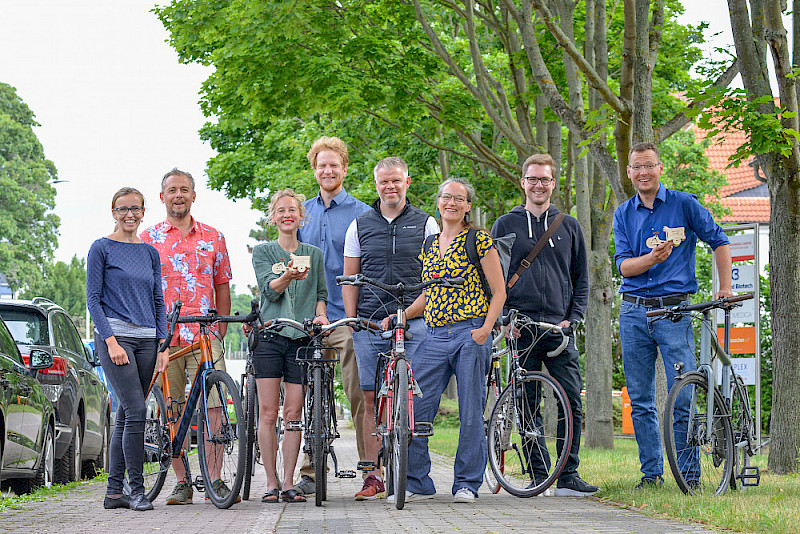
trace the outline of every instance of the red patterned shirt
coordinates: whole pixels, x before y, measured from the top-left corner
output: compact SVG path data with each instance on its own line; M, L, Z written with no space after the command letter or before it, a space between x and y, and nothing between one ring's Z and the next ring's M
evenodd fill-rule
M181 315L206 315L209 309L215 307L215 286L228 282L232 278L229 258L224 237L221 233L209 226L193 220L193 225L186 237L182 237L180 230L167 221L152 226L143 231L139 237L157 249L161 260L162 287L168 314L178 299L182 301ZM192 344L199 333L199 324L180 324L176 337L171 344L185 346Z

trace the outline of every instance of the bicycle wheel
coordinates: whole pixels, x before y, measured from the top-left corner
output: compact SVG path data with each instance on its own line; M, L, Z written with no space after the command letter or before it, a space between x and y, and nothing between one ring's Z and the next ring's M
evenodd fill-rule
M249 500L250 494L250 488L254 467L257 437L256 431L258 414L257 409L257 395L255 377L251 372L247 372L245 382L245 397L246 401L245 422L246 441L245 450L245 466L242 496L243 500Z
M493 410L499 397L501 389L501 373L498 360L496 367L493 359L487 381L487 395L484 413L484 427L488 444L489 432L489 421ZM489 461L487 459L487 465L484 474L484 480L489 490L494 494L498 493L502 487L494 475ZM500 449L499 454L498 462L501 473L504 469L504 463L505 451Z
M200 467L205 485L206 496L219 508L228 508L239 500L239 493L243 481L246 451L245 419L238 390L228 374L220 370L214 370L207 374L205 381L205 388L201 399L198 429L198 447Z
M146 400L146 412L144 436L144 457L143 472L145 491L145 495L150 501L154 501L163 487L171 462L171 443L168 429L166 408L163 394L158 386L154 385Z
M396 362L393 384L394 401L393 406L393 427L391 433L391 464L393 491L396 509L402 510L405 502L408 461L408 448L410 439L409 422L409 387L407 363L403 358Z
M750 462L750 457L755 453L752 446L755 441L755 423L752 417L752 413L747 390L740 376L736 375L736 380L732 387L732 395L731 418L734 448L734 469L730 484L731 490L742 489L746 487L740 483L742 474L747 472Z
M705 375L699 372L691 372L676 380L669 392L665 406L662 431L666 453L672 473L680 489L687 494L710 493L721 494L726 490L730 482L734 459L734 451L732 430L725 403L719 391L715 390L713 398L712 430L709 437L707 430L708 422L707 413L708 385ZM676 402L688 406L687 413L676 413Z
M555 481L565 465L570 452L573 429L572 415L565 392L558 382L548 375L538 372L525 372L514 378L502 392L492 412L489 424L488 444L490 465L495 478L506 491L518 497L530 497L542 493ZM555 459L550 457L555 451Z
M312 460L315 470L315 502L316 506L321 506L326 496L324 492L326 488L326 472L327 462L324 450L324 416L325 408L323 402L323 370L321 366L316 366L312 372L312 387L313 400L312 409L312 423L311 442Z

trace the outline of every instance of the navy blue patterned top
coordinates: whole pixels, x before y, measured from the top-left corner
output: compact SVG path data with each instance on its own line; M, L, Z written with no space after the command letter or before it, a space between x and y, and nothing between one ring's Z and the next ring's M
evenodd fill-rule
M162 291L161 264L158 252L150 244L120 242L104 237L95 241L90 248L87 263L87 305L100 337L106 339L114 335L107 318L115 318L138 326L155 328L157 339L166 339L167 331L166 313Z

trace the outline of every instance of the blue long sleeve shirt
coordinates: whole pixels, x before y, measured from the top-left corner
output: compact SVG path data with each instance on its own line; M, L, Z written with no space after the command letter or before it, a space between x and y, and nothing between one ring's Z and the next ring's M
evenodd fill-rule
M625 259L643 256L654 248L647 243L648 239L667 241L667 230L679 236L670 256L663 262L634 277L624 277L619 292L650 298L678 294L695 293L698 288L695 272L695 249L698 238L708 244L713 250L730 242L728 238L707 209L701 205L695 195L668 189L661 184L652 209L644 205L637 194L618 207L614 215L614 231L616 248L615 261L618 269Z
M107 318L115 318L138 326L155 328L157 339L164 339L167 335L166 312L163 299L160 258L155 248L148 244L119 242L103 237L93 243L88 254L87 267L87 305L98 332L104 340L114 335Z
M352 196L343 189L331 201L330 206L326 207L319 195L304 202L306 210L303 226L298 230L298 239L303 242L311 244L322 250L324 260L326 284L328 293L327 315L330 320L334 321L345 317L341 287L336 282L336 277L343 274L344 258L344 245L346 232L352 221L365 212L371 209L368 205Z

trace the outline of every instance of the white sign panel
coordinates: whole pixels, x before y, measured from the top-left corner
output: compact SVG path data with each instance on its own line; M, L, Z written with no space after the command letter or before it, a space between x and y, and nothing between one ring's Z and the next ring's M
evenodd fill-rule
M745 385L756 385L756 373L757 359L754 357L749 357L745 358L731 358L733 370L736 374L741 376ZM720 384L722 379L722 365L716 365L717 375L717 383Z
M732 290L737 293L750 292L754 292L756 287L755 269L755 265L741 265L732 267Z
M754 234L748 233L749 234L741 235L729 236L731 254L733 261L745 261L754 259Z
M756 298L739 302L740 306L732 309L730 313L731 319L731 324L744 323L756 323L755 312ZM724 313L721 309L716 311L718 325L724 325Z

